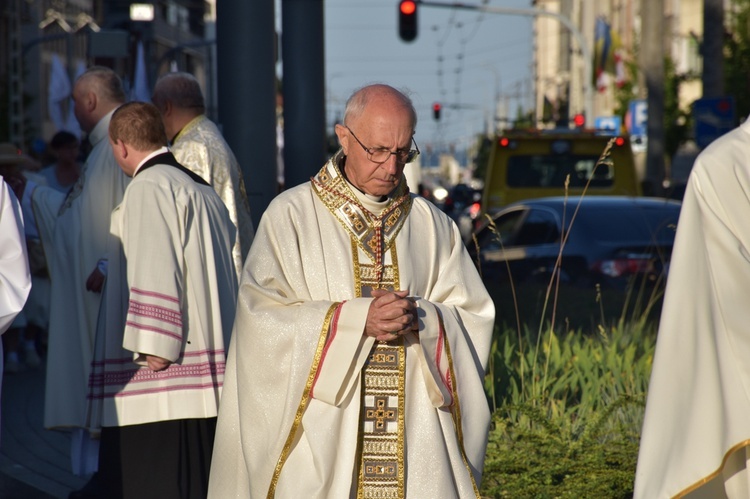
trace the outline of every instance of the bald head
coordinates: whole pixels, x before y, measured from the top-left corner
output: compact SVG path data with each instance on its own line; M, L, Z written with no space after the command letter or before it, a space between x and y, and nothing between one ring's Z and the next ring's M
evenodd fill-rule
M202 91L199 83L193 75L183 72L177 72L164 74L156 82L152 96L152 102L160 110L168 136L172 138L186 125L196 117L205 114L205 103Z
M417 119L417 115L412 102L410 98L404 93L391 86L384 84L373 84L361 88L353 93L348 100L346 104L343 123L347 126L356 121L362 116L369 105L377 103L387 103L390 108L395 110L400 108L409 113L411 120L412 130L416 129Z
M346 159L342 165L344 174L349 182L357 189L372 196L381 197L389 195L401 182L406 161L418 154L416 148L412 154L413 137L417 120L416 112L409 97L389 85L376 84L364 87L356 91L349 99L346 106L343 125L337 123L335 130Z
M101 66L93 66L86 71L76 80L73 91L74 113L82 129L89 133L102 118L110 112L124 103L126 99L121 80L112 69Z

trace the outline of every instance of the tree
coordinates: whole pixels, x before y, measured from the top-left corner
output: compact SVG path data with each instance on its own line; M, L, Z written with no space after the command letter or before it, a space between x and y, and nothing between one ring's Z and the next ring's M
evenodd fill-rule
M661 183L665 176L665 168L664 157L665 151L663 118L665 89L664 88L664 57L665 53L663 29L664 23L664 0L641 0L640 14L642 25L642 42L639 61L643 76L644 84L641 90L648 102L648 110L647 131L648 141L646 161L646 176L644 190L646 194L655 194L661 192Z
M728 32L724 39L724 52L725 95L733 96L736 104L736 115L742 119L750 114L750 64L750 0L733 0L731 9L732 15L728 16L727 25Z

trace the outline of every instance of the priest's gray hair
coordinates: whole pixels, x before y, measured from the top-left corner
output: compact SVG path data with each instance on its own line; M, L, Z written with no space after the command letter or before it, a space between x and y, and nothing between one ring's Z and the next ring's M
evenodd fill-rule
M76 81L76 85L82 85L90 91L97 95L99 99L118 104L124 103L126 98L121 79L112 69L104 66L92 66L79 76Z
M185 72L172 72L162 76L157 80L152 97L152 102L158 107L163 108L165 101L170 101L174 106L184 109L196 109L205 114L205 104L204 97L199 82L192 74Z

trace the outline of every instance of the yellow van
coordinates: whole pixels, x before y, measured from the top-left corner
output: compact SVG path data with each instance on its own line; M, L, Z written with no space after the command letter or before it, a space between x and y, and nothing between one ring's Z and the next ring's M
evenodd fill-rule
M612 136L585 130L510 130L494 138L486 174L482 205L483 212L489 213L516 201L532 198L565 195L565 178L570 178L567 192L570 197L580 196L587 184L586 196L615 195L638 196L642 194L628 136L616 136L607 161L596 165Z

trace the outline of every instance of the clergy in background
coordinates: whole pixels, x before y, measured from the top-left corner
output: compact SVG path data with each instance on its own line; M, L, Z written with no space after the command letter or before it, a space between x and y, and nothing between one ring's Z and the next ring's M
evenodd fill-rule
M244 182L238 161L216 125L205 114L204 98L198 81L190 73L177 72L164 74L157 82L154 89L152 100L161 113L171 150L177 160L212 185L227 207L236 230L235 244L232 251L238 277L253 239L254 231Z
M309 182L280 193L264 214L244 268L221 405L208 496L213 499L243 498L478 497L490 417L483 384L494 320L494 307L451 219L424 199L410 194L402 170L419 155L415 139L416 113L409 97L387 85L371 85L356 92L348 101L343 124L335 128L342 147Z
M225 356L235 312L237 281L231 253L235 231L226 208L214 190L203 179L177 162L166 146L167 140L158 110L151 103L133 102L124 105L113 114L109 131L114 156L126 175L133 177L121 203L112 213L109 269L91 378L90 408L91 426L102 428L97 497L136 499L151 497L199 499L206 498L216 419L225 366Z
M1 174L0 177L0 336L10 327L15 317L23 308L31 289L31 279L26 248L23 219L20 204ZM3 359L2 343L0 343L0 386L2 385Z
M51 281L49 331L45 395L44 426L48 429L74 429L71 441L72 471L80 476L95 472L98 455L98 440L86 431L86 399L101 292L106 272L106 252L111 210L120 203L128 181L115 162L107 140L108 125L114 110L126 100L120 77L110 68L95 66L87 70L77 79L73 89L74 113L81 127L87 134L92 148L73 187L65 195L48 186L34 186L30 181L24 193L32 195L33 211L44 249Z

